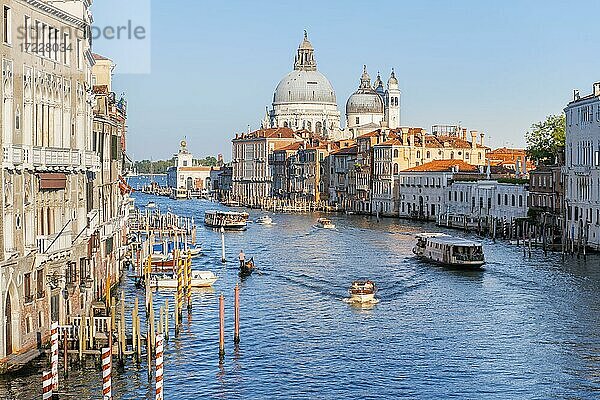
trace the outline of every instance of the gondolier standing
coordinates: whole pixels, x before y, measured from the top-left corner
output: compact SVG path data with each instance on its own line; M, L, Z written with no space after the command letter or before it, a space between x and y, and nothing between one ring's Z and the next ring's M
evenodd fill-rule
M243 268L245 265L245 254L243 250L241 250L238 257L239 259L240 264L240 268Z

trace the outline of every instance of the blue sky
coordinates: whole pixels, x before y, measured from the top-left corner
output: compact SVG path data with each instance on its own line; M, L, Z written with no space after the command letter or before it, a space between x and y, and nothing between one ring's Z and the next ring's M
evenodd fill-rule
M437 123L460 124L468 128L485 132L487 144L493 146L524 146L524 134L533 123L561 110L571 98L573 89L580 89L583 95L591 92L592 83L600 80L600 26L597 22L600 6L598 1L459 1L265 1L152 1L151 8L146 4L151 0L127 0L131 4L139 4L140 11L117 9L108 1L96 1L93 7L96 23L100 26L122 19L144 21L143 14L152 14L148 42L151 46L151 72L147 74L119 74L120 70L141 59L132 49L127 57L122 55L122 46L140 46L126 42L96 41L95 51L116 59L117 67L113 91L126 93L129 103L129 125L128 152L136 158L167 158L176 152L180 138L186 136L192 151L198 156L221 153L230 158L232 136L237 132L257 128L279 80L292 69L293 58L305 28L314 47L319 70L327 76L335 88L340 112L344 114L345 101L358 85L362 65L366 63L373 80L379 69L385 82L394 66L402 92L402 125L430 128Z

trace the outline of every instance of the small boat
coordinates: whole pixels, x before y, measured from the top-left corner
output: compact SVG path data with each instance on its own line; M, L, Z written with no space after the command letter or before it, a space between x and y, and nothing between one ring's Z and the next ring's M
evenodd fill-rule
M376 302L375 295L377 288L373 281L367 280L354 280L352 284L348 291L350 295L349 302L362 303L371 303Z
M223 228L227 230L245 230L247 226L247 222L249 214L245 212L235 212L227 211L209 210L205 212L204 222L206 226L214 228Z
M177 279L177 275L172 273L160 273L151 275L150 284L150 288L163 288L176 289L178 281ZM218 279L212 271L192 271L191 288L209 287L212 286Z
M146 206L146 208L151 209L156 208L156 203L153 201L149 201Z
M335 229L336 226L329 219L325 218L319 218L316 225L317 227L325 229Z
M252 258L249 260L244 262L243 267L241 264L240 267L240 274L243 275L248 275L252 274L252 273L255 268L255 264L253 258Z
M480 269L485 263L485 259L481 243L476 242L460 238L456 238L442 233L423 233L416 235L418 241L412 251L417 256L436 263L447 266L474 269Z
M267 215L259 217L255 221L255 223L265 225L270 225L273 223L272 218Z
M153 245L153 252L154 250L153 259L155 255L157 257L164 255L166 253L171 254L175 248L175 245L173 241L166 241L162 243L158 243ZM200 254L202 249L200 244L196 244L181 242L179 242L179 248L181 256L186 256L189 251L192 257L196 256ZM164 250L166 246L166 251Z

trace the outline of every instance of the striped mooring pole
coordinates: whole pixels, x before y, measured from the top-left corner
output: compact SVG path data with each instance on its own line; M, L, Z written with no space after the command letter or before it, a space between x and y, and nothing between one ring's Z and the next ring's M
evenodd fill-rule
M44 371L43 374L43 395L42 399L44 400L48 400L52 399L53 395L52 384L52 371L48 372Z
M164 400L163 389L163 374L164 352L163 343L164 339L162 334L156 334L156 348L155 365L156 371L155 375L156 385L156 400Z
M52 322L51 327L51 363L52 385L52 391L58 391L58 379L59 381L58 372L58 322Z
M111 380L112 366L112 355L111 348L109 347L107 348L102 348L102 369L103 385L102 390L103 396L103 400L112 400L112 384Z

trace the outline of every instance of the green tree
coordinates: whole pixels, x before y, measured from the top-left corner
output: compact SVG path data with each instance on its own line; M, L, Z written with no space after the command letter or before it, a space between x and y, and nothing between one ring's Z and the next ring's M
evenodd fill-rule
M203 159L199 159L195 160L197 163L197 165L206 166L210 166L212 167L217 166L217 160L215 157L211 156L208 156Z
M565 144L565 135L566 127L565 116L562 112L560 115L551 115L547 117L545 121L536 123L531 126L531 130L526 133L525 137L527 145L527 153L529 158L533 160L537 164L552 164L556 162L559 151Z

